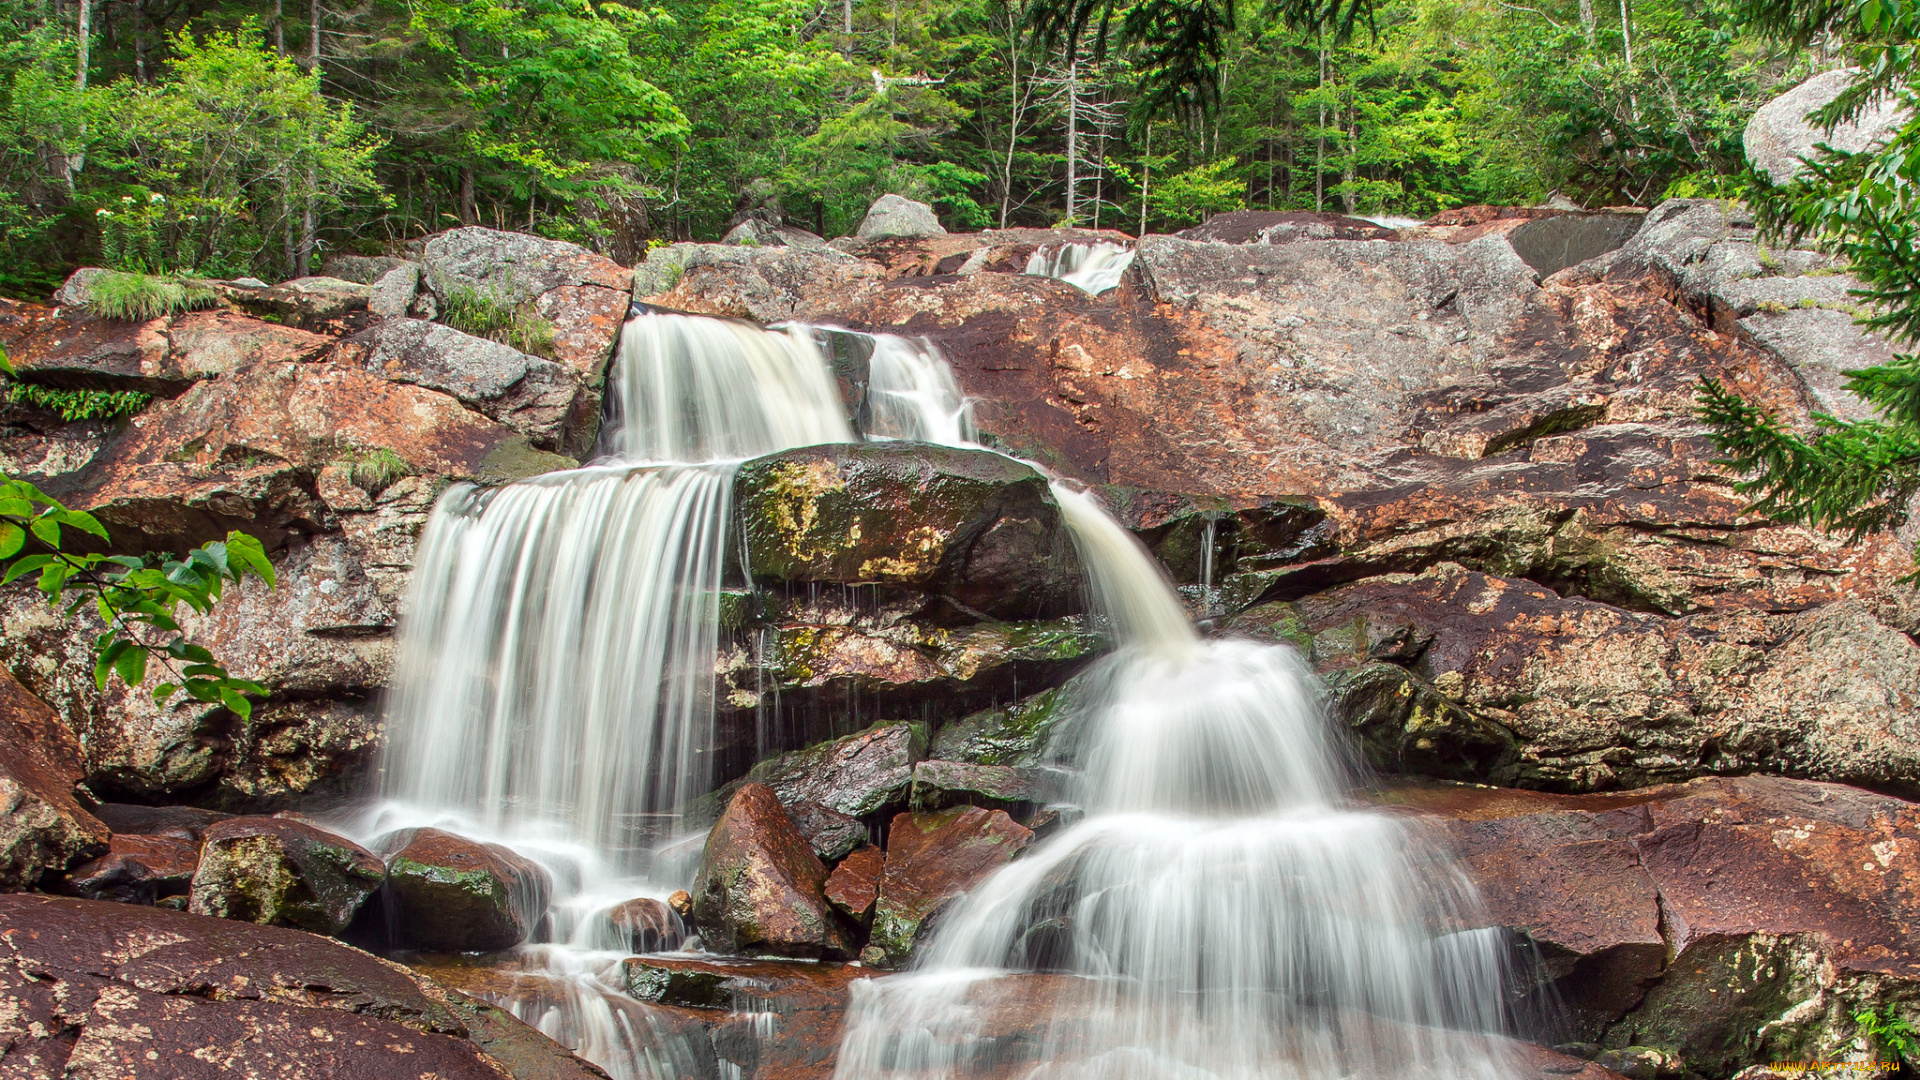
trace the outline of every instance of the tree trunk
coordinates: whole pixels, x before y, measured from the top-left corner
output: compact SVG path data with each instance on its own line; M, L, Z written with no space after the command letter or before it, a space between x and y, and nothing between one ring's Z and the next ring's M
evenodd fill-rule
M1579 16L1587 46L1590 50L1595 46L1596 32L1596 19L1592 0L1580 0L1579 7Z
M90 51L92 28L92 14L93 0L79 0L77 7L76 34L76 66L74 84L76 89L83 90L87 88L90 63Z
M277 55L284 57L286 53L284 15L284 0L274 0L272 23L273 42Z
M147 51L144 30L144 7L143 0L132 0L131 12L136 81L142 84L148 83L148 75L146 59Z
M1347 105L1347 123L1346 128L1347 142L1343 175L1343 185L1342 198L1346 214L1351 217L1357 210L1357 194L1354 189L1357 165L1357 101L1350 95Z
M458 197L460 221L463 225L470 226L478 223L474 175L471 165L464 165L460 168Z
M1146 125L1142 175L1140 228L1138 235L1142 236L1146 235L1148 220L1148 202L1151 168L1151 119Z
M1622 37L1625 63L1630 71L1633 66L1633 57L1631 41L1631 18L1628 0L1620 0L1620 11L1622 23Z
M842 0L843 14L843 32L845 39L842 49L843 55L850 57L853 41L853 0Z
M1076 225L1077 205L1078 119L1079 109L1077 75L1077 46L1069 54L1067 89L1067 163L1065 224L1069 227Z
M1008 138L1009 143L1003 166L1001 202L999 220L1000 228L1005 229L1008 224L1011 196L1011 174L1017 148L1019 122L1023 109L1023 105L1018 74L1018 62L1020 35L1018 16L1009 15L1009 52L1010 82L1012 106Z
M1315 209L1317 213L1324 210L1324 171L1326 152L1326 134L1327 112L1324 94L1328 75L1327 53L1323 43L1319 51L1319 78L1318 123L1316 135L1315 172Z

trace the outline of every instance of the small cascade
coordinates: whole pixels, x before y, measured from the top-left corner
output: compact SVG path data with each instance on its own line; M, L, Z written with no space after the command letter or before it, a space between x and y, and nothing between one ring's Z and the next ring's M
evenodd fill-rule
M1035 250L1025 269L1025 274L1055 278L1076 286L1091 295L1098 295L1116 287L1125 271L1133 262L1136 253L1132 248L1108 242L1070 243Z

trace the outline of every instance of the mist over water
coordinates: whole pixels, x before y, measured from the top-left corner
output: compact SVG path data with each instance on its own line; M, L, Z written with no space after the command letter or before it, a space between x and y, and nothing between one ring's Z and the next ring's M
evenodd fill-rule
M1051 277L1071 284L1092 295L1098 295L1116 287L1125 271L1133 262L1135 255L1133 248L1106 242L1091 243L1070 243L1038 249L1030 257L1024 272L1029 275Z
M1473 887L1413 823L1349 805L1359 768L1318 707L1318 684L1289 648L1199 637L1157 563L1087 492L1057 481L1053 488L1087 571L1089 594L1117 647L1081 677L1053 759L1076 770L1079 822L1036 846L947 911L910 972L857 984L838 1067L842 1080L1010 1075L1101 1078L1402 1076L1494 1079L1507 1071L1481 1034L1500 1030L1500 943L1477 927ZM690 885L702 838L680 834L678 813L717 779L706 772L731 484L739 460L796 446L856 439L826 348L828 331L654 313L634 319L622 334L597 464L488 490L458 485L441 499L423 536L399 645L381 795L355 830L368 840L399 826L432 824L515 848L555 876L548 944L524 945L496 974L513 988L501 1004L620 1078L685 1077L700 1058L620 989L625 944L610 937L604 912L617 903ZM866 344L865 435L973 446L972 415L944 362L924 341L860 334Z

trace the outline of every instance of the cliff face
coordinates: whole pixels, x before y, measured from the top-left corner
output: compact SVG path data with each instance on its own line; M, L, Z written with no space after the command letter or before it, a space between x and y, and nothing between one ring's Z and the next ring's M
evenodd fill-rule
M0 467L100 516L125 550L180 549L243 527L273 546L280 588L244 587L187 628L240 674L274 690L251 718L92 684L88 627L61 625L29 591L6 592L0 661L67 726L59 770L32 772L48 823L23 830L10 884L54 883L105 843L105 829L73 797L257 812L316 805L361 790L383 738L378 708L414 545L434 498L452 481L505 481L571 465L593 447L605 371L627 304L926 337L948 358L990 444L1090 487L1153 552L1212 631L1293 644L1326 678L1332 711L1393 783L1465 782L1530 793L1381 795L1449 823L1505 926L1541 959L1522 991L1571 1003L1578 1042L1664 1046L1708 1075L1774 1057L1829 1055L1856 1035L1850 1011L1916 1001L1913 795L1920 791L1920 602L1894 580L1912 567L1903 539L1842 540L1749 517L1691 413L1698 381L1715 377L1803 426L1814 412L1861 416L1838 373L1886 358L1886 345L1853 327L1849 278L1815 252L1766 249L1736 209L1676 200L1634 219L1460 215L1414 230L1224 229L1239 242L1147 236L1119 288L1099 296L1019 270L1052 235L1031 230L774 247L682 245L655 250L633 274L570 246L471 228L442 236L371 289L227 289L224 309L133 325L94 319L78 307L0 306L0 337L26 381L159 394L129 421L69 424L23 405L0 411ZM791 813L821 864L789 875L837 956L887 925L874 962L900 963L948 877L940 850L824 849L808 821L929 822L965 803L1024 833L1051 782L1041 766L1057 688L1101 650L1051 492L1036 472L981 452L873 444L781 454L743 466L734 499L748 574L729 578L719 692L722 780L752 776L757 821ZM463 288L504 288L555 331L540 357L430 321ZM1737 1004L1702 996L1719 967L1744 974ZM1541 279L1536 262L1620 244ZM1771 875L1800 891L1753 903ZM849 413L860 416L859 379L846 379ZM1596 887L1619 903L1580 906Z

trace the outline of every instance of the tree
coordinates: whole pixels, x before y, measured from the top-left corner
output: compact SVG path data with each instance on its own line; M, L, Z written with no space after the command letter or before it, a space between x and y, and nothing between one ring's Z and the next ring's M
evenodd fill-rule
M1850 89L1811 118L1829 126L1852 116L1878 97L1889 96L1905 105L1907 120L1885 143L1856 154L1821 147L1800 177L1777 187L1756 175L1752 194L1763 234L1797 240L1806 237L1847 260L1864 287L1856 291L1872 312L1861 321L1904 345L1920 340L1920 199L1920 94L1913 85L1916 37L1920 37L1920 14L1911 6L1874 0L1753 0L1751 15L1767 29L1797 43L1838 24L1854 42L1851 57L1860 73ZM1847 373L1847 387L1877 411L1879 418L1852 422L1816 415L1811 430L1798 431L1714 381L1703 386L1699 415L1712 426L1727 466L1744 476L1738 488L1755 496L1754 510L1775 518L1859 536L1900 526L1920 485L1920 356L1898 353L1890 363Z

